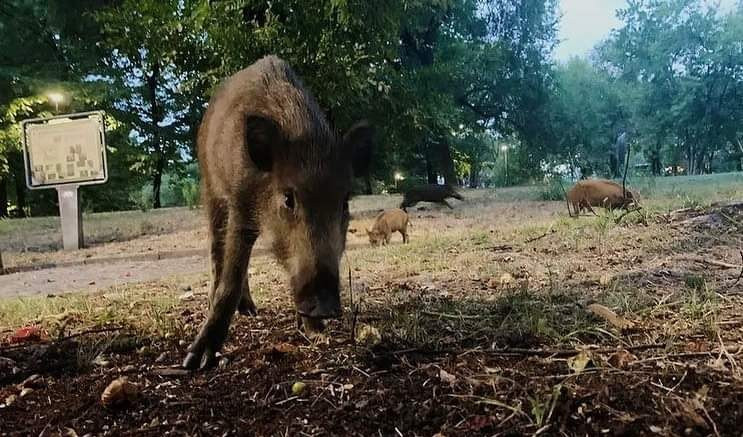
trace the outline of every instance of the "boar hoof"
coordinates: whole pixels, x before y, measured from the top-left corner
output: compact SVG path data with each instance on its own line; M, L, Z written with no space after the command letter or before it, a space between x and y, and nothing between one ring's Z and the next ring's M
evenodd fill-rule
M311 318L302 316L300 318L300 324L306 334L311 338L314 336L323 332L325 328L325 325L322 319Z
M216 359L215 355L211 350L207 348L204 352L200 354L193 352L189 352L183 362L182 367L189 370L197 370L195 369L204 370L213 367L216 363Z
M248 316L257 316L257 309L251 298L242 297L238 306L238 311L241 315Z

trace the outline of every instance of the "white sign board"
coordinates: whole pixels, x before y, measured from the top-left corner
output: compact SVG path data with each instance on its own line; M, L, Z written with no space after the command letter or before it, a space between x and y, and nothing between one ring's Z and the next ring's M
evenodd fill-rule
M100 111L84 113L63 115L50 118L24 120L22 124L27 185L30 189L47 188L69 184L82 185L103 183L107 181L104 114Z

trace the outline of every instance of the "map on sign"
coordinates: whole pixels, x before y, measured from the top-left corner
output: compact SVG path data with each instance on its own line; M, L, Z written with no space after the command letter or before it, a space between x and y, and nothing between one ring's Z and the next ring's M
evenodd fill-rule
M101 113L76 114L46 119L27 120L23 122L27 184L31 189L72 183L81 184L103 183L107 180L103 117Z

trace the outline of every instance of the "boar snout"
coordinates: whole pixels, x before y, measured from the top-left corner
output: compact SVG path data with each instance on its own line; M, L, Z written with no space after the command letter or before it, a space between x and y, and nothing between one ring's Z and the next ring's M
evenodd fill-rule
M303 316L315 319L327 319L340 317L342 312L340 299L339 280L338 276L324 269L320 269L312 279L303 286L296 294L296 308L298 313Z

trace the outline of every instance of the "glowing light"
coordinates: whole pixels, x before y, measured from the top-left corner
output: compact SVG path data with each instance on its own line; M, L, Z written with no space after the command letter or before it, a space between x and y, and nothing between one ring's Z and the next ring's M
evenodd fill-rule
M49 100L54 103L57 104L61 103L64 99L64 97L61 93L57 93L55 92L53 93L49 93L48 96Z

